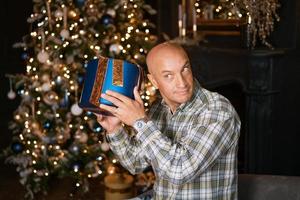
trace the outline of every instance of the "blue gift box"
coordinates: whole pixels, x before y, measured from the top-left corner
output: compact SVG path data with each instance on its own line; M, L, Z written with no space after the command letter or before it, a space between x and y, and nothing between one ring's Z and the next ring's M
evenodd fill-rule
M84 80L84 84L79 103L79 106L85 110L97 113L106 113L98 107L100 104L104 104L114 106L112 103L102 98L101 97L101 93L105 93L108 89L122 94L133 99L134 97L133 90L135 86L139 86L141 82L142 74L142 70L140 66L136 64L131 63L124 60L109 58L100 56L98 59L91 60L88 64Z

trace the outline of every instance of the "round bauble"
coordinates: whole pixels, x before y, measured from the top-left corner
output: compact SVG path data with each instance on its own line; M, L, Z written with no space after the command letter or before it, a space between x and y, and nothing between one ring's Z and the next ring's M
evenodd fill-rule
M74 20L80 19L79 18L79 14L74 10L69 10L68 13L68 17Z
M120 45L118 44L112 44L111 46L110 44L109 51L117 55L120 53L121 49L120 50Z
M63 17L63 12L60 10L56 10L54 14L54 15L56 18L60 18Z
M75 154L78 154L80 150L80 147L76 144L74 144L69 147L69 151Z
M37 56L37 58L39 62L44 63L49 59L49 55L46 51L42 50L44 51L39 52Z
M113 24L113 17L111 15L107 14L106 14L104 15L103 15L101 19L101 23L105 26L109 26L107 25Z
M56 140L59 144L63 144L65 142L65 138L63 134L60 134L56 135Z
M44 93L43 100L47 105L52 105L57 104L58 100L57 99L57 94L53 91L48 91L45 95Z
M108 8L106 13L114 18L116 15L116 11L113 9L109 8L109 10Z
M50 120L46 120L43 125L43 128L48 130L52 128L52 122Z
M78 116L82 114L83 110L83 109L80 108L78 104L79 103L76 103L72 105L71 108L71 113L76 116Z
M101 150L105 152L108 151L109 151L110 148L108 143L107 142L103 142L102 144L101 142Z
M68 30L64 29L60 32L60 36L63 38L69 38L70 34Z
M25 146L21 143L17 141L15 143L14 141L11 145L11 148L14 153L21 153L23 151L24 147Z
M38 130L40 127L39 123L35 121L31 123L31 126L33 130Z
M48 82L44 82L46 83L43 83L41 87L42 91L47 92L51 90L51 84Z
M21 58L24 60L28 59L28 57L29 57L27 52L23 52L21 55Z
M16 93L12 90L10 90L7 95L8 98L12 100L15 99L16 95Z

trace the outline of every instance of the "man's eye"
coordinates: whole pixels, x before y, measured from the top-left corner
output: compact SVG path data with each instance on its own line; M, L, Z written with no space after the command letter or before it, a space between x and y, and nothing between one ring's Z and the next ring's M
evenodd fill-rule
M164 75L164 78L171 78L173 76L171 74L168 74Z
M184 67L184 71L189 71L191 69L188 67Z

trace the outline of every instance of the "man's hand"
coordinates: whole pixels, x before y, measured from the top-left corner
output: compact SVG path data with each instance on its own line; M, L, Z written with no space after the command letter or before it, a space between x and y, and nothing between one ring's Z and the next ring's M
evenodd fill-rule
M134 90L134 96L135 100L133 100L119 93L108 90L106 94L102 94L101 97L113 103L116 107L104 105L105 104L100 104L100 108L105 110L111 113L121 120L124 123L130 126L133 126L134 122L138 119L142 118L146 116L145 111L143 104L143 102L138 92L137 87L135 87Z
M106 133L114 133L118 131L121 127L122 125L120 119L116 118L118 117L108 115L94 114L97 116L97 120L100 125L108 132Z

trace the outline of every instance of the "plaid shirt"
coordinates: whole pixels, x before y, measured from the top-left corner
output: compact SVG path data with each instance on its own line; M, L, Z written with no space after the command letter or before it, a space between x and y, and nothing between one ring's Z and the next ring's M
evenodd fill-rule
M122 128L116 133L107 135L112 151L117 155L122 165L128 169L132 174L140 173L151 164L156 176L156 181L154 185L154 199L176 199L181 200L185 199L192 200L207 199L227 200L237 199L237 149L240 127L240 119L229 101L220 95L201 88L198 82L194 80L195 84L194 92L190 101L179 106L173 115L164 101L152 106L148 116L151 120L147 122L147 125L134 136L130 137Z

